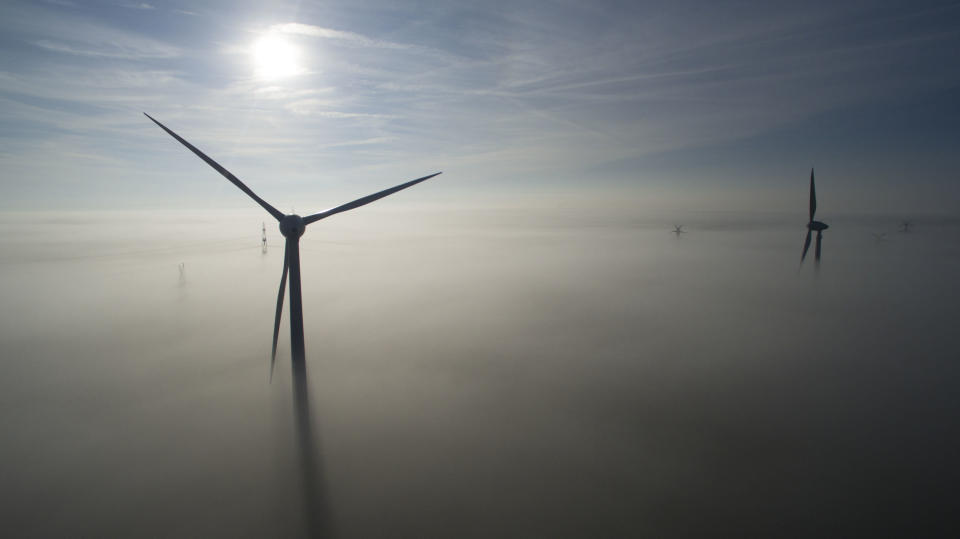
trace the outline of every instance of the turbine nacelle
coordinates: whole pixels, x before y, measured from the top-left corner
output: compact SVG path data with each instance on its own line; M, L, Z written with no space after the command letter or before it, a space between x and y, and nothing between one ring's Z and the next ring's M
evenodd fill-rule
M279 228L281 233L284 237L297 239L302 236L305 231L306 224L301 216L295 214L291 214L283 217L279 222Z
M812 221L807 224L807 228L811 230L819 232L825 230L830 226L825 223L818 221Z

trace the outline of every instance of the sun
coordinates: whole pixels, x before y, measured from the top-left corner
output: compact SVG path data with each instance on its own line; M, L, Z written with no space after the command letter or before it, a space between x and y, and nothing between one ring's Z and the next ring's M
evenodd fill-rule
M254 71L257 77L267 80L274 80L299 74L303 72L300 62L300 52L298 47L282 36L270 33L261 37L251 46L251 52Z

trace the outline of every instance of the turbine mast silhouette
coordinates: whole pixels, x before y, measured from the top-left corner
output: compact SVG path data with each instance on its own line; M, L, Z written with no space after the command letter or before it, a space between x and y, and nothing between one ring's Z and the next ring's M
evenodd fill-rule
M814 219L817 207L814 178L814 170L812 167L810 178L809 218L807 225L808 230L805 239L801 257L801 264L802 264L808 251L812 237L812 232L816 230L817 234L815 252L815 262L818 268L821 257L822 231L830 227L826 224Z

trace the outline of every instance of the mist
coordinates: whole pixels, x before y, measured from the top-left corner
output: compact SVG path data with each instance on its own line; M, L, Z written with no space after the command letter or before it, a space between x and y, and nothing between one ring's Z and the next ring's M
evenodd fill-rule
M307 362L320 472L332 533L342 537L837 536L872 533L930 536L952 517L958 410L959 220L918 218L911 233L897 233L898 216L827 215L822 267L798 266L807 215L799 213L649 212L536 208L416 208L400 204L368 208L311 225L301 242ZM260 253L261 211L4 214L0 247L0 350L5 373L0 379L2 516L10 536L302 536L293 432L288 317L284 311L276 369L270 382L270 338L284 245L275 224L267 221L268 251ZM681 222L688 234L669 233Z

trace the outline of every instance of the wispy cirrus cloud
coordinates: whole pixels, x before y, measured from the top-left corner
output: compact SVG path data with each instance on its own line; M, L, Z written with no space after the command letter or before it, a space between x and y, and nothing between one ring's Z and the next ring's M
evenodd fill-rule
M8 18L0 27L10 38L32 45L44 51L90 58L126 60L147 60L175 58L182 55L181 48L143 32L134 31L123 26L84 16L81 10L55 10L52 14L50 8L29 7L0 14Z
M48 39L43 39L32 42L36 46L49 51L79 56L131 60L172 58L180 56L181 52L177 48L140 39L127 40L123 42L109 41L89 41L82 42L74 41L70 42Z
M412 45L375 39L353 32L338 30L314 25L299 23L284 23L270 26L267 31L286 34L308 36L336 40L355 46L402 50L409 50L418 48Z
M89 135L92 147L76 153L106 153L124 145L155 156L155 134L143 128L139 111L146 110L220 158L246 160L246 170L257 170L259 158L269 154L271 166L342 172L438 159L462 176L488 176L480 171L494 169L499 177L584 178L591 169L633 177L632 164L666 153L694 154L715 145L778 132L825 112L957 84L957 70L943 69L960 32L944 22L959 9L924 10L900 6L879 11L864 4L820 9L790 4L751 8L732 4L720 9L674 5L654 10L640 4L620 11L574 3L520 4L500 8L456 6L429 11L391 6L389 19L357 17L356 7L339 4L301 6L295 18L254 23L253 1L228 14L201 0L189 6L195 15L218 13L218 26L201 25L157 3L157 10L118 8L118 2L92 9L62 9L13 0L29 7L15 10L0 7L0 29L33 57L2 69L0 84L6 119L50 128L52 141L68 131ZM255 42L272 34L295 48L302 68L295 76L271 79L256 76Z
M133 4L121 4L121 8L122 7L130 9L145 10L154 10L157 8L153 5L145 2Z
M390 114L358 112L348 112L336 109L334 104L329 101L316 99L306 99L291 102L283 106L285 109L296 114L306 116L313 116L344 119L349 118L382 119L391 119L397 117Z
M57 6L75 8L79 6L76 3L69 0L43 0L44 3Z

